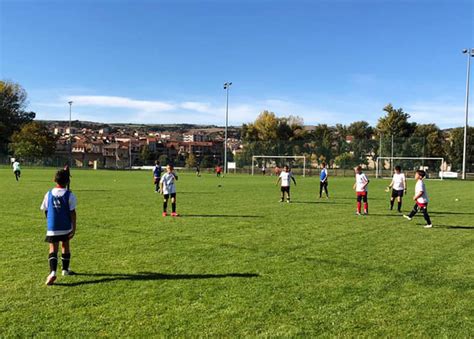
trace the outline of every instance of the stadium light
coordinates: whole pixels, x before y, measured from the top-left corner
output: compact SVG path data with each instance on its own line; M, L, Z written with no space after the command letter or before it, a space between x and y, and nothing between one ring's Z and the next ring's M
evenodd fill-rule
M73 101L69 101L68 103L70 107L69 112L69 166L72 166L72 148L71 129L72 111L72 107Z
M466 86L465 109L465 120L464 133L463 154L462 175L462 179L465 180L466 178L467 144L467 139L468 119L469 97L469 93L470 71L470 57L474 57L474 48L469 48L462 51L463 54L467 54L467 65Z
M228 128L228 115L229 95L229 91L230 87L232 84L232 82L228 82L224 83L224 90L226 90L226 108L225 127L225 132L224 151L224 174L226 175L228 170L227 161L227 148Z

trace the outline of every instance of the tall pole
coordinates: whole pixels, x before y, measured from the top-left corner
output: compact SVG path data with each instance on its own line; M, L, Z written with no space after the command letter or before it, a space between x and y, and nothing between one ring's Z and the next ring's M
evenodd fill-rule
M71 126L72 116L72 107L73 101L69 101L68 103L70 107L69 112L69 166L72 166L72 134Z
M462 179L465 180L466 178L467 144L468 117L469 103L469 93L470 71L470 59L474 54L474 49L469 48L464 50L463 49L463 53L467 54L467 65L466 86L465 109L465 122L464 131L463 154L462 175Z
M229 95L229 91L230 87L232 84L232 82L227 82L224 84L224 88L226 91L226 109L225 126L224 155L224 174L226 175L228 171L227 157L228 131L228 113Z

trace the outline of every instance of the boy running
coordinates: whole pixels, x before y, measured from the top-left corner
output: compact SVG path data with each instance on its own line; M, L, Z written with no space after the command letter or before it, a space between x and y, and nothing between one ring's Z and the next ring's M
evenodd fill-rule
M364 214L367 215L368 213L368 194L367 187L369 183L369 179L367 177L363 172L361 166L357 166L355 169L355 177L356 181L353 186L353 189L355 189L357 198L357 209L356 214L359 215L361 214L361 202L364 201Z
M415 188L415 194L413 198L415 202L413 209L408 216L404 215L405 219L411 220L416 214L420 209L422 212L425 220L427 224L423 228L432 228L432 224L427 210L428 202L428 197L425 186L424 179L426 175L426 172L422 170L418 170L415 174L415 179L417 180Z
M65 276L75 274L69 268L71 255L70 250L69 241L73 238L76 231L76 214L75 210L77 203L76 197L73 193L66 189L68 177L64 170L59 170L55 176L56 187L47 192L44 197L41 208L45 213L47 221L47 232L45 241L49 243L49 254L48 258L50 269L50 273L46 280L46 285L52 285L56 279L56 275L58 260L58 253L59 242L62 242L62 275Z
M296 181L288 166L284 166L283 170L280 174L278 179L276 185L281 181L281 198L280 202L284 202L285 194L286 192L287 198L287 203L290 203L290 178L294 183L296 187Z
M162 169L159 161L155 161L155 165L153 169L154 182L155 188L155 193L159 193L160 191L160 180L162 172Z
M397 198L398 206L397 208L398 212L401 212L402 200L404 193L406 193L407 189L406 179L405 174L401 172L401 167L397 165L395 168L395 172L393 176L392 180L390 184L387 188L387 192L388 191L392 190L390 202L390 210L393 210L395 198Z
M323 188L327 199L329 198L328 191L328 174L325 161L322 164L322 169L320 175L320 183L319 198L322 198L322 194L323 190Z
M176 217L179 215L176 212L176 190L175 183L178 179L178 177L173 171L174 168L173 165L167 165L166 169L167 173L162 176L160 182L160 192L164 197L163 208L163 212L162 214L164 217L167 216L167 211L168 201L171 196L172 210L171 216Z
M15 176L17 182L19 180L21 176L21 171L20 164L16 159L13 163L13 172Z

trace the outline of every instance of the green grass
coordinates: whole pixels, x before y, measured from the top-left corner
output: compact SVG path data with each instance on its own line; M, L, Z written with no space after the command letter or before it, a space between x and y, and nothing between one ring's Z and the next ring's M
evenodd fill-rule
M208 174L198 178L190 174L182 174L178 183L178 211L181 218L161 217L161 199L153 190L151 172L73 171L72 188L78 198L78 231L72 242L71 268L81 274L73 277L59 277L55 286L45 287L44 281L48 272L44 217L39 209L44 193L52 186L53 169L24 169L21 181L16 183L10 170L0 170L0 337L17 336L188 336L431 336L472 337L474 306L474 182L448 181L429 181L430 211L435 228L423 230L424 220L420 215L410 222L388 209L388 194L383 191L388 181L371 180L369 198L371 216L354 216L355 202L351 178L331 178L329 187L332 197L329 201L316 199L318 178L297 178L298 186L292 188L294 204L278 204L279 192L273 177L229 176L220 180ZM409 212L414 182L410 181L404 211Z

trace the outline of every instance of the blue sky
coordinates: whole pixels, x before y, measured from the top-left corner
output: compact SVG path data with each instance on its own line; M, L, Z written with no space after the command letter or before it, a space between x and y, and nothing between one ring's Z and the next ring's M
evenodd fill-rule
M383 106L390 102L411 114L412 120L422 123L435 122L441 127L463 126L466 71L466 56L460 52L465 47L474 47L474 2L470 0L403 0L319 1L300 0L284 1L248 0L166 1L84 0L52 1L0 0L0 78L12 80L23 85L29 94L30 106L40 119L65 119L68 115L68 100L73 100L73 118L105 122L181 123L206 123L223 125L225 108L224 81L231 81L229 120L234 125L252 121L265 108L280 116L292 114L301 116L307 124L327 123L331 124L365 120L374 124L381 115Z

